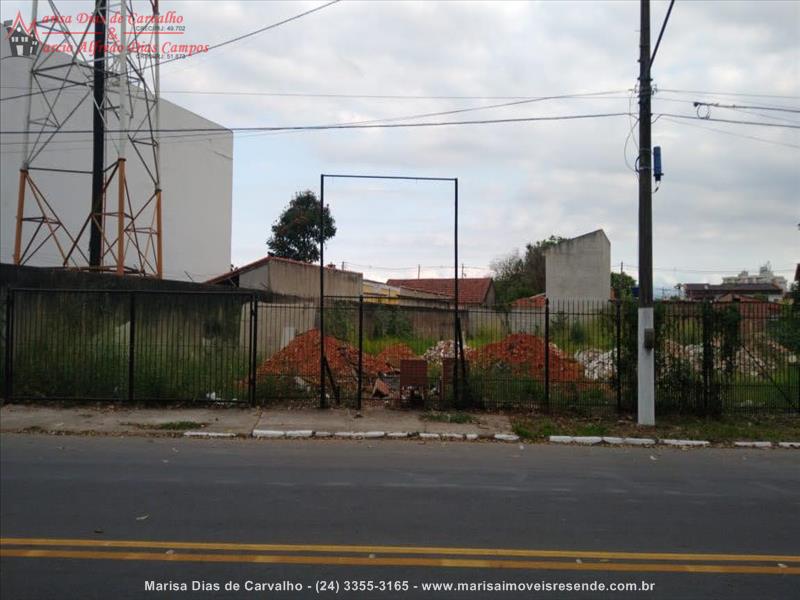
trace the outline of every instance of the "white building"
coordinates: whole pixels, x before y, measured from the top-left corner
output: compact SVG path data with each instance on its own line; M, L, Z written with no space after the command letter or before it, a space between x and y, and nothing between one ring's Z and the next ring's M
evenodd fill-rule
M741 272L737 276L723 277L723 284L773 284L779 286L785 293L788 283L786 278L782 276L777 276L773 273L770 262L767 263L759 268L759 273L751 275L745 270Z
M202 281L230 269L231 249L233 135L230 130L189 137L162 136L160 147L162 210L163 278ZM26 98L0 101L0 187L0 262L13 263L20 169L22 164L22 135L9 133L26 129ZM32 171L37 184L45 194L68 231L78 232L91 210L91 174ZM92 171L92 135L59 134L37 159L37 164L57 169ZM0 35L0 97L24 96L27 91L31 57L13 56L4 27ZM164 99L159 102L161 126L168 129L217 128L221 126ZM65 130L92 130L92 95L87 84L63 90L77 109L64 126ZM127 176L129 187L145 198L152 184L132 148L128 145ZM33 266L61 266L59 250L51 238L26 264ZM44 96L34 95L32 114L44 110ZM112 143L106 142L106 164L113 163L115 152ZM67 62L69 55L57 54L50 59L54 64ZM65 120L71 107L66 101L58 116ZM88 234L81 237L81 249L88 255ZM28 195L26 207L35 201ZM25 228L33 228L36 224L26 223ZM56 93L46 95L52 101ZM79 99L89 91L85 99Z

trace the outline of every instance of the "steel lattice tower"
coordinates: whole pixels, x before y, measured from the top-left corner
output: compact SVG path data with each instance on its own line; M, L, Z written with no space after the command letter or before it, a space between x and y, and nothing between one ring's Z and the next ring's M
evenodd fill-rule
M14 263L22 266L44 248L57 248L57 267L161 277L163 273L161 209L162 205L159 140L159 0L147 0L145 19L134 11L134 0L96 0L92 17L81 32L63 16L56 1L48 1L53 16L37 21L38 0L32 0L30 31L39 38L39 51L32 57L27 84L22 161L19 177ZM85 168L65 168L71 151L58 146L76 140L69 130L89 103L93 112L92 158ZM86 189L86 206L65 206L57 201L65 189ZM60 52L44 51L59 44ZM74 210L86 215L76 221Z

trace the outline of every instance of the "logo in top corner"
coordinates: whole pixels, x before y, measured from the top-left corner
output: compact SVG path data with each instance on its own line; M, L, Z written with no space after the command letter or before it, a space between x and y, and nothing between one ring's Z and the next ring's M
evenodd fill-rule
M13 22L9 20L3 23L7 33L6 38L8 39L13 57L26 57L35 56L39 48L40 44L36 30L36 24L34 21L30 26L26 26L19 10Z

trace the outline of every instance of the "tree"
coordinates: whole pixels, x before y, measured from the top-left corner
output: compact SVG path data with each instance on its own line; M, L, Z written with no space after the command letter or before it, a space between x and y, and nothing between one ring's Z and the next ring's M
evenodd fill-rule
M314 262L319 260L320 227L319 218L320 203L313 192L307 190L297 193L282 213L280 217L272 226L272 235L267 242L272 254L276 256L306 262ZM331 215L329 207L325 206L323 213L323 226L324 242L333 237L336 233L335 221Z
M614 291L616 299L625 299L633 297L633 289L637 284L636 280L625 272L618 273L614 272L611 272L610 283L611 287Z
M492 262L491 267L494 273L496 296L498 304L505 304L519 298L531 296L545 291L545 251L549 248L556 245L566 238L556 235L551 235L550 237L532 244L527 244L524 256L520 256L519 252L515 251L508 255Z

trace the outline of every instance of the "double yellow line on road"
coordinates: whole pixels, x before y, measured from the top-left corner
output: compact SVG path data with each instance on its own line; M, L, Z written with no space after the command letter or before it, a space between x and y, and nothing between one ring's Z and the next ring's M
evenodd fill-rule
M628 572L660 572L800 575L800 555L722 554L505 549L449 547L346 545L270 544L167 541L23 538L0 538L0 557L101 560L318 565L341 566L406 566L425 567Z

